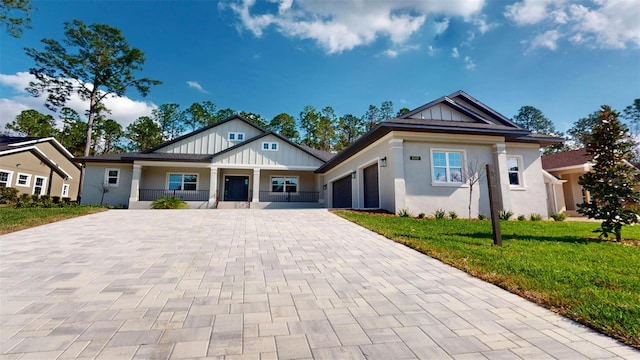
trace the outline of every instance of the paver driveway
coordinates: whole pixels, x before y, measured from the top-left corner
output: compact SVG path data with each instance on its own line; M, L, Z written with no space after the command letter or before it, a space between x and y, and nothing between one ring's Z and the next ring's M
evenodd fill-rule
M323 210L287 210L139 211L115 210L0 236L1 302L1 350L4 358L175 358L276 359L310 358L349 359L462 358L522 359L640 358L639 352L421 254L386 239Z

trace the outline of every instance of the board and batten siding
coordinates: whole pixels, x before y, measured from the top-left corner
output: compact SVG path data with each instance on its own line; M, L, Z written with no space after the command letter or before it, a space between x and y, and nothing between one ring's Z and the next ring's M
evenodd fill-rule
M442 120L449 121L472 122L476 122L469 117L457 111L452 109L445 105L439 104L432 107L426 109L416 114L411 116L412 119L421 119Z
M250 125L238 119L234 119L202 132L193 135L157 150L156 152L180 154L214 154L228 148L236 145L241 142L235 141L228 141L228 135L230 132L239 133L244 133L245 141L261 134L261 131Z
M291 145L272 135L269 135L237 148L214 157L212 163L221 165L230 164L240 164L249 166L298 167L312 167L316 168L322 165L322 161L305 152L298 148ZM278 151L273 151L263 150L261 145L265 142L272 143L278 143Z

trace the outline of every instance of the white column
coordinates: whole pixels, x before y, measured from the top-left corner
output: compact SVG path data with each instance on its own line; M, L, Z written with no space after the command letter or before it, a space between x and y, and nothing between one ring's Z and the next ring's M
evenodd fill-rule
M139 201L139 188L141 176L141 172L142 166L140 165L134 164L133 166L133 170L131 184L129 201L129 205L130 203Z
M260 178L260 170L261 169L257 168L253 170L253 194L252 202L256 202L255 203L259 202Z
M209 196L209 206L213 206L214 203L215 205L216 200L216 196L218 188L218 168L211 165L210 170L210 182L209 187L210 191Z
M394 213L406 207L406 191L404 173L403 139L392 139L389 141L390 147L390 166L392 167L394 183L393 185L395 202L394 205Z
M500 191L500 202L499 202L504 210L511 210L510 191L510 186L508 174L507 156L506 145L503 143L498 143L493 146L494 152L494 160L497 178Z

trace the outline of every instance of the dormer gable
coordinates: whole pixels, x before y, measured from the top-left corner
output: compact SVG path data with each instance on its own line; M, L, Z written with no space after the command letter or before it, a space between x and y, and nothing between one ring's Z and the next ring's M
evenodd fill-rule
M233 116L197 130L162 144L145 152L146 153L198 154L206 154L213 155L231 147L235 146L259 135L268 132L238 115Z

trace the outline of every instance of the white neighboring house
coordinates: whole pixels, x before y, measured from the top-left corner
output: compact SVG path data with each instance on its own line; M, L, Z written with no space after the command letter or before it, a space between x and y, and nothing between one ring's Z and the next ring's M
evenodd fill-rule
M467 214L469 187L466 181L469 163L483 169L485 164L491 164L497 173L500 205L516 214L536 213L547 217L547 196L539 152L541 146L561 142L559 138L534 134L515 125L505 117L463 92L459 91L430 102L398 118L383 122L335 156L295 144L278 135L260 128L239 116L234 116L141 153L113 154L78 159L87 167L82 203L99 203L103 189L107 189L103 202L115 205L121 204L133 208L148 208L153 200L163 195L175 195L183 198L192 208L238 207L241 203L260 208L309 207L384 209L395 213L402 209L431 214L437 209L457 212L461 217ZM482 180L473 189L472 216L489 212L486 180Z

